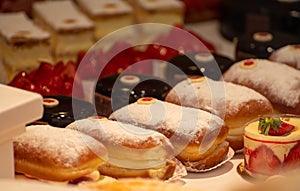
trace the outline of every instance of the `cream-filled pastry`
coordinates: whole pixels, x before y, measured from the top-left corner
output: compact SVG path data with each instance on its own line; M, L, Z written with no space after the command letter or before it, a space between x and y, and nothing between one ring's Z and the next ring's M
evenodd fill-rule
M98 166L104 163L107 158L107 151L103 144L89 136L70 129L58 128L47 125L33 125L26 128L26 132L18 136L13 139L15 163L15 171L17 172L33 178L54 181L71 181L89 174L97 170Z
M208 112L202 110L180 106L148 97L144 97L139 99L137 102L130 104L119 109L112 113L109 118L115 120L131 124L137 125L146 129L151 129L160 132L170 139L171 143L174 145L177 158L186 165L196 164L193 168L198 170L210 168L223 160L227 154L229 147L225 139L228 133L228 129L221 118Z
M174 158L174 153L173 146L165 136L155 131L143 129L133 125L113 121L106 118L91 117L86 119L78 120L70 124L66 128L74 129L93 137L104 144L108 151L108 161L104 164L99 166L99 173L117 178L132 177L146 177L162 179L168 179L173 175L176 165L172 159Z
M268 99L259 93L249 88L228 82L211 80L211 79L199 76L194 76L177 84L167 95L165 99L168 102L183 106L201 109L217 114L224 119L225 123L229 129L227 140L232 148L235 150L239 150L243 148L243 139L244 125L248 122L261 115L272 113L272 106Z

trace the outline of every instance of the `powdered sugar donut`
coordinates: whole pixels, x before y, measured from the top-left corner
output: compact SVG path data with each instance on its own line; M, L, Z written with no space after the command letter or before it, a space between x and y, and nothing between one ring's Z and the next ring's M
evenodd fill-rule
M279 63L284 63L298 69L300 69L300 46L299 44L297 45L287 45L280 48L271 54L269 58L272 61L281 62Z
M272 104L275 110L282 113L300 114L300 71L287 65L276 62L271 61L264 59L248 59L235 63L223 76L225 81L231 82L246 86L255 90L265 96Z
M195 76L179 83L168 93L165 100L168 102L183 106L196 108L205 110L216 114L223 118L229 129L229 133L227 139L231 147L235 150L239 150L243 148L243 134L244 130L243 128L244 124L260 115L271 113L273 111L271 103L261 94L249 88L228 82L216 81L199 76Z
M173 160L174 158L174 148L167 138L162 134L155 131L145 129L132 125L114 121L103 118L96 117L94 118L89 118L75 121L66 127L67 128L74 129L91 136L104 144L108 151L108 159L106 163L98 167L101 174L111 176L115 178L142 177L162 179L167 179L173 176L176 164Z
M171 143L174 145L177 158L184 163L194 162L199 161L198 165L194 167L199 170L210 168L223 160L228 152L229 148L229 144L225 140L228 133L228 129L225 125L223 120L217 116L208 112L202 110L180 106L148 97L141 98L136 102L123 107L115 111L109 118L142 127L146 129L151 129L160 132L170 139Z
M91 173L96 170L100 164L104 163L107 157L107 152L105 147L100 142L89 136L70 129L57 128L47 125L33 125L26 128L26 132L18 136L13 139L15 163L15 171L35 178L56 181L71 181Z

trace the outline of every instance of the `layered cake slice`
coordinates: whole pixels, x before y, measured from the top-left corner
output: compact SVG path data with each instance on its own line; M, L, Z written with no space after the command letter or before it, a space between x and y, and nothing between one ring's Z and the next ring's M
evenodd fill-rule
M82 13L79 10L73 2L68 0L64 0L60 1L47 1L35 2L33 5L33 16L35 21L40 25L51 33L53 43L54 47L54 52L56 60L61 60L66 61L75 59L79 51L84 51L90 48L93 44L93 32L94 26L91 20Z
M1 72L0 81L7 82L11 80L19 71L26 70L31 70L37 68L40 59L52 60L50 42L50 36L48 32L44 31L33 23L25 14L24 12L18 12L16 13L0 13L0 47L1 49L0 54L4 70Z
M158 0L134 0L136 1L132 4L135 4L136 17L136 21L139 23L160 23L172 25L177 24L183 24L184 16L184 3L178 0L166 0L162 1Z
M133 24L134 20L134 15L132 7L126 2L121 0L76 0L79 6L89 17L93 21L95 26L94 35L96 40L97 40L110 33L116 30Z

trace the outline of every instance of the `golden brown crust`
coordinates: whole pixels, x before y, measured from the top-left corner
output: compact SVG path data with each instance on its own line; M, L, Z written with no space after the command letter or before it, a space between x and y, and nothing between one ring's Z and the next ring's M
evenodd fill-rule
M105 175L116 178L132 178L136 177L145 178L152 178L157 179L166 180L173 176L176 166L176 162L172 161L173 160L168 160L165 165L161 166L161 167L145 169L128 169L115 166L111 165L108 163L100 165L98 169L102 175Z
M43 179L57 181L68 181L73 180L90 173L97 169L98 166L104 162L103 160L106 156L106 149L102 144L91 137L79 133L73 130L57 128L46 125L27 126L27 131L14 139L13 139L15 163L15 171L21 173L34 177L38 179Z
M271 103L267 100L257 100L253 99L255 100L250 100L247 102L245 102L238 107L236 111L237 112L226 112L224 121L231 120L233 119L238 120L237 118L255 118L260 115L269 114L273 112L273 109Z
M243 135L237 135L235 136L228 136L226 139L227 143L228 141L230 146L234 151L238 151L244 148L244 142Z
M245 86L254 90L258 92L267 98L271 103L275 109L283 113L300 114L300 95L298 90L300 86L299 75L300 75L299 70L282 63L276 62L271 61L266 59L248 59L237 62L233 65L225 72L223 76L224 80L228 81ZM249 68L245 68L243 64L247 62L254 63L253 67Z
M228 153L229 149L229 143L225 141L224 141L216 147L216 148L211 154L204 158L198 161L184 161L183 163L184 165L193 169L200 170L208 169L213 167L217 165L224 160Z
M207 157L212 154L219 144L223 143L226 138L228 134L228 130L227 126L223 126L217 133L217 131L209 133L204 136L199 137L198 142L189 142L189 143L177 156L178 159L182 161L198 161ZM175 144L176 146L176 143L172 143Z
M94 190L105 191L148 191L152 190L167 191L195 191L199 189L194 189L186 187L181 184L177 183L172 183L159 180L152 179L138 178L133 179L131 178L127 178L125 179L121 179L117 181L113 182L111 182L95 185L93 185L88 187Z

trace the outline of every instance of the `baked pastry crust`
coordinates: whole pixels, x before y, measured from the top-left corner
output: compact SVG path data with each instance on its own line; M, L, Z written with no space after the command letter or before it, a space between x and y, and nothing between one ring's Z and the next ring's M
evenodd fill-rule
M107 156L107 152L104 146L93 138L69 129L56 128L48 125L34 125L26 127L26 132L14 138L13 143L14 147L15 167L15 171L34 178L55 181L71 181L91 173L96 170L100 164L102 164Z
M118 190L123 191L142 191L140 190L147 191L157 190L164 191L175 191L173 190L182 191L195 191L199 189L194 189L183 186L182 184L176 183L167 182L159 180L152 179L138 178L132 179L134 178L127 178L125 179L121 179L118 181L114 182L110 182L102 184L95 185L93 186L89 186L89 188L95 189L97 190L114 191Z
M243 148L243 126L248 122L260 115L268 114L273 112L272 106L268 99L259 93L249 88L228 82L220 81L215 81L208 78L194 76L177 84L167 95L165 99L168 102L183 106L206 110L207 111L218 115L224 119L226 125L229 129L227 140L232 148L235 150L239 150Z
M102 174L116 178L140 177L144 177L162 179L167 179L173 176L177 164L171 159L174 159L174 149L172 145L169 141L163 134L150 130L143 129L133 125L118 122L99 117L92 117L86 119L78 120L70 124L66 128L74 129L93 137L104 144L108 151L108 159L105 164L99 166L98 170Z
M183 107L151 98L149 98L155 102L143 104L139 102L142 100L150 100L147 98L141 98L136 102L122 108L114 112L110 117L110 119L121 121L126 123L135 124L146 129L151 129L160 132L170 139L175 148L176 156L180 161L197 161L207 157L213 150L215 148L224 141L228 133L228 129L225 125L222 119L215 115L205 111L192 108ZM215 160L215 164L218 164L217 160Z
M265 96L272 104L274 109L278 112L283 113L300 114L300 93L299 89L300 85L300 71L294 68L284 64L264 59L248 59L236 63L229 68L223 75L225 81L227 81L242 85L251 88ZM254 63L250 66L244 67L245 63Z

